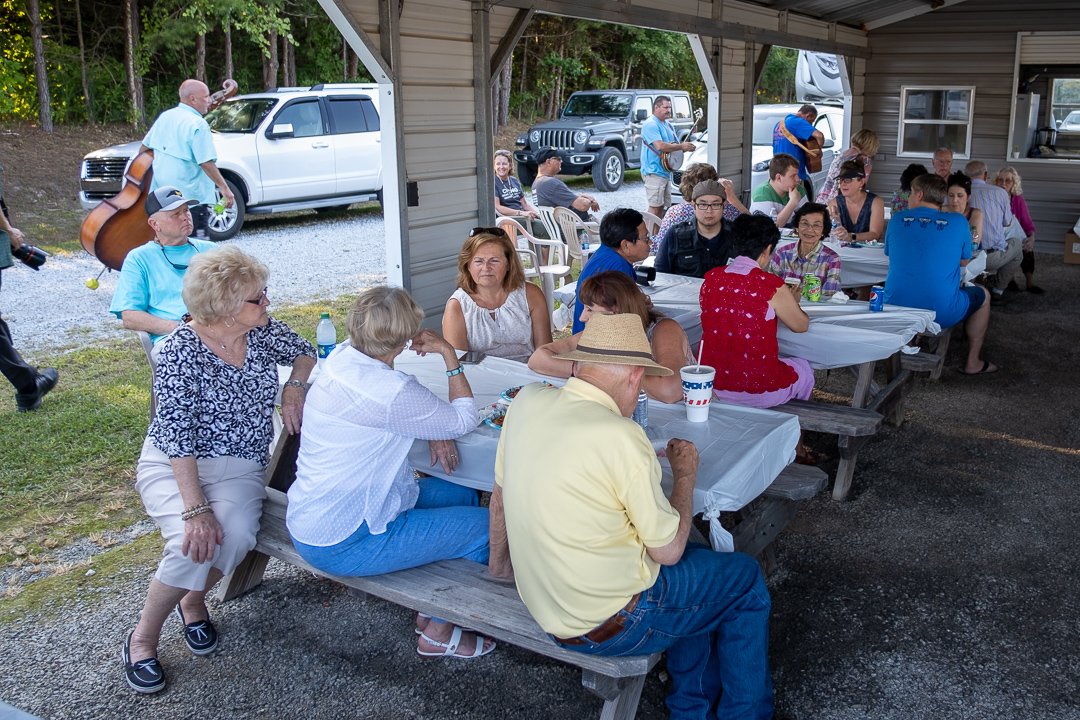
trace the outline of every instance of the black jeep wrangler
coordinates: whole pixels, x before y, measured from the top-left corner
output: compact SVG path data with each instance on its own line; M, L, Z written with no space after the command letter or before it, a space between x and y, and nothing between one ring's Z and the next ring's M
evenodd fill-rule
M622 185L625 169L640 168L642 150L641 125L652 113L653 100L661 94L672 98L673 113L670 121L682 141L695 123L693 109L688 92L675 90L593 90L573 93L557 120L536 125L517 139L515 157L518 164L518 176L523 185L531 185L537 174L536 152L545 147L554 147L563 159L561 175L580 175L590 171L597 189L601 191L613 191Z

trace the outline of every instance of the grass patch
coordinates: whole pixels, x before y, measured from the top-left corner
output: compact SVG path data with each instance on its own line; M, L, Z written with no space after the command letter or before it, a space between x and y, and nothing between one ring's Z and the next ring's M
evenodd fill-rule
M102 602L108 598L108 594L96 591L111 587L120 575L136 571L143 571L159 559L162 548L162 540L159 534L152 533L143 536L128 544L106 551L91 558L86 562L73 566L66 571L9 591L9 597L0 598L0 624L10 624L18 621L27 614L54 614L74 599L99 598ZM89 568L95 571L93 575L86 575Z

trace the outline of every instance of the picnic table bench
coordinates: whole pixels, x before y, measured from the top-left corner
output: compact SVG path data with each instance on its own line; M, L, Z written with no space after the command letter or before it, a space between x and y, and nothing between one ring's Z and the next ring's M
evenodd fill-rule
M537 625L518 595L514 585L494 579L487 572L486 566L464 559L447 560L387 574L367 577L340 577L320 571L306 563L294 549L285 524L288 488L295 478L299 436L282 434L266 470L267 488L256 546L232 573L221 582L217 598L224 602L249 591L260 584L270 556L382 599L477 631L487 636L581 668L583 686L603 700L600 720L626 720L634 718L646 675L659 659L661 654L623 657L604 657L573 652L560 647ZM764 559L771 556L771 542L795 514L797 504L823 490L828 478L817 468L791 465L773 483L768 490L741 513L735 529L736 548Z

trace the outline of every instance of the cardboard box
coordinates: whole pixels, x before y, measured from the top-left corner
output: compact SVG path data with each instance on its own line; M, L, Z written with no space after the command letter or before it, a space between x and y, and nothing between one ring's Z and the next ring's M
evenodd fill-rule
M1068 264L1080 264L1080 236L1073 232L1068 232L1065 234L1064 249L1064 262Z

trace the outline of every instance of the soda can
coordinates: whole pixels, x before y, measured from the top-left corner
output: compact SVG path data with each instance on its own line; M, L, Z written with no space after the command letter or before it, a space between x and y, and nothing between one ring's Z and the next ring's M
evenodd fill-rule
M872 286L869 303L869 310L872 312L882 312L884 303L884 286Z
M803 278L803 297L812 302L821 302L822 286L821 280L815 273L806 273Z
M649 423L648 420L648 397L646 391L642 390L639 393L637 403L633 412L632 419L643 428L647 428Z

